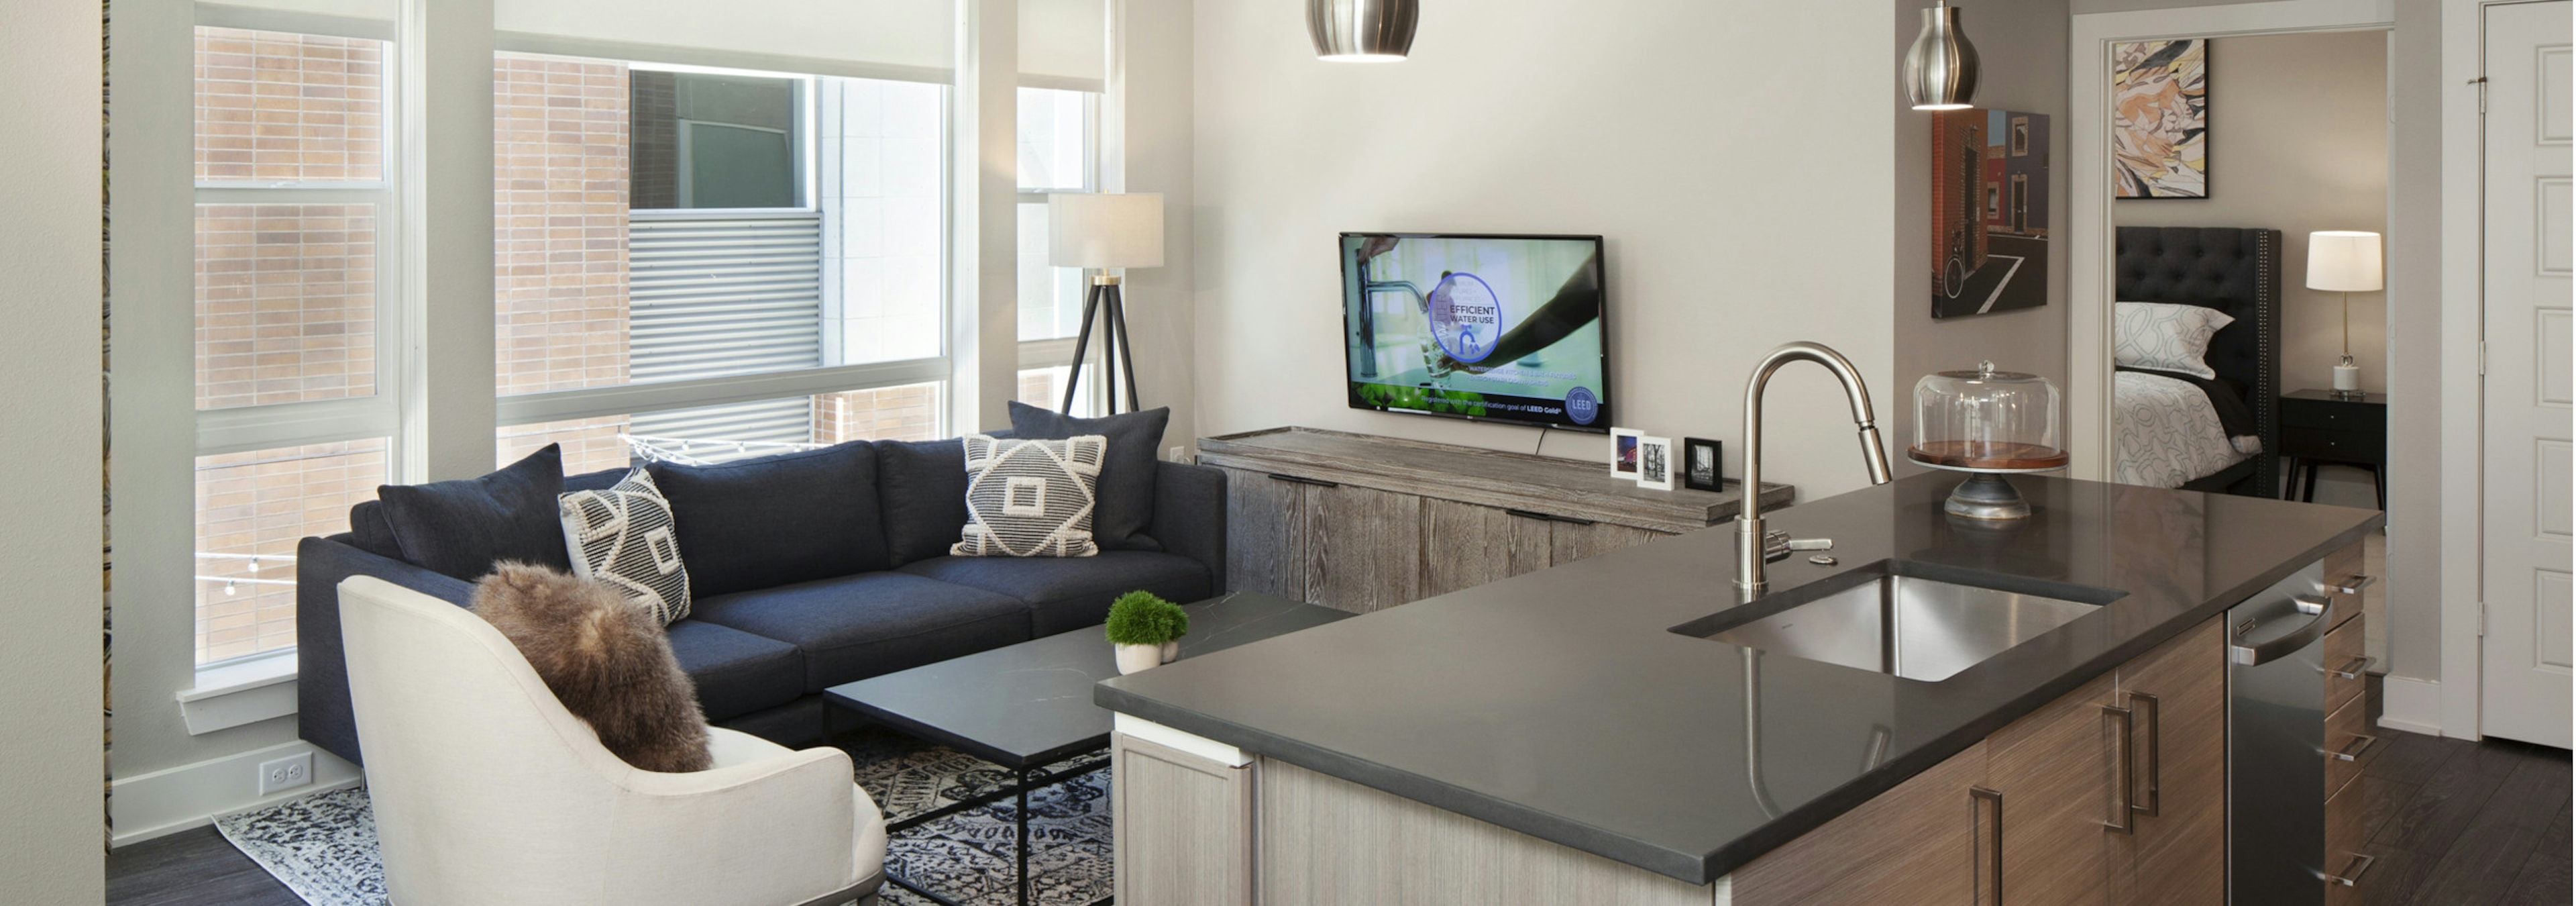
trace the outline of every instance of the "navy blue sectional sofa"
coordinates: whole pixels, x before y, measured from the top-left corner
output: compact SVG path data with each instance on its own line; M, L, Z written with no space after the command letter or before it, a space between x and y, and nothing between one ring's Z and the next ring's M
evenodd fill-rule
M1143 537L1088 558L965 558L946 555L966 520L962 447L953 441L856 443L712 466L649 465L657 484L672 504L679 549L692 583L692 612L667 628L674 654L693 679L709 722L795 746L818 740L825 720L820 693L832 686L1101 623L1114 597L1139 588L1178 602L1202 601L1225 588L1225 477L1213 468L1154 461L1150 517ZM353 574L375 576L463 606L488 564L460 565L450 544L433 557L422 552L462 538L399 537L378 501L352 508L352 532L302 540L297 556L300 736L351 762L363 763L349 700L335 586ZM605 489L627 473L621 469L561 477L561 490ZM442 527L447 535L482 532L469 516Z

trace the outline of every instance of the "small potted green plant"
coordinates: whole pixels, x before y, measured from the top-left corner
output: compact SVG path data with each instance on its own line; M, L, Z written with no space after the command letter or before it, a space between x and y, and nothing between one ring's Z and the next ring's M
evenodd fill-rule
M1187 634L1189 619L1183 608L1145 591L1134 591L1121 596L1111 605L1105 625L1106 638L1115 646L1117 667L1121 674L1130 674L1176 659L1177 639Z

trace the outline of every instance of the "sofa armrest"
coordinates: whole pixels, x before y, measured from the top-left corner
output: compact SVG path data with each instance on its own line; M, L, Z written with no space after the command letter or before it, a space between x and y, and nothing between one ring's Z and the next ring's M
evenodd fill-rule
M349 691L337 590L341 581L356 575L370 575L464 607L473 590L473 584L397 560L370 553L335 538L307 537L300 542L297 555L298 724L300 737L352 763L362 764Z
M1230 590L1227 579L1227 478L1223 471L1214 467L1158 461L1155 507L1149 534L1164 545L1167 551L1192 558L1208 569L1211 593L1221 595Z

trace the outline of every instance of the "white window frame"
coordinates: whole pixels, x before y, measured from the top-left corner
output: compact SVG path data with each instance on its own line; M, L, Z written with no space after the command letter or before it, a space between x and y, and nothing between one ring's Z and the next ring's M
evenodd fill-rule
M913 359L744 374L497 395L495 407L496 436L511 429L549 422L609 417L934 383L948 386L953 368L946 342L956 307L952 288L945 278L951 251L942 230L941 355ZM801 207L790 208L720 209L630 209L630 219L690 219L820 212L822 186L819 177L819 77L836 73L794 72L762 67L779 65L777 58L693 48L690 63L667 61L657 48L583 42L576 51L557 48L561 42L538 39L503 41L500 51L571 57L623 63L632 69L797 79L802 133L797 141ZM953 91L942 91L942 186L954 184L949 166ZM906 74L870 73L848 77L927 82L949 88L946 82ZM947 433L948 405L937 406L939 434ZM943 221L949 214L950 203L943 202Z
M195 410L195 437L191 459L222 454L384 438L387 442L388 480L398 480L392 453L402 444L402 355L405 327L401 273L404 214L399 190L404 176L397 134L402 120L400 47L388 22L201 3L194 6L191 41L197 28L243 29L381 42L378 180L370 181L324 181L194 180L189 216L205 205L365 204L374 210L375 256L374 367L372 395ZM293 712L277 710L275 687L298 674L297 646L292 646L195 665L195 684L178 695L190 734L201 734ZM191 597L207 579L196 578L198 554L191 541ZM193 501L188 508L192 529L197 515ZM183 140L195 142L193 121ZM196 620L193 598L187 613Z
M1018 187L1017 205L1044 207L1050 194L1090 193L1100 191L1100 112L1105 93L1097 86L1075 87L1050 84L1039 85L1024 83L1019 87L1080 91L1084 100L1082 152L1083 160L1081 185L1065 187ZM1075 349L1075 336L1019 340L1017 368L1021 371L1071 366ZM1101 411L1107 401L1103 395L1104 381L1092 380L1083 383L1085 401L1094 412Z

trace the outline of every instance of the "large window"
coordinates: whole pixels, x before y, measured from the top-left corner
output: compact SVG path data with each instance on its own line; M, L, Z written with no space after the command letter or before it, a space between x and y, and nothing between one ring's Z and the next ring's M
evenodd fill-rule
M1018 333L1022 341L1071 338L1078 332L1085 287L1080 269L1049 267L1046 194L1062 192L1089 192L1095 189L1095 162L1097 93L1024 87L1017 90L1018 185L1021 195L1017 209Z
M639 62L502 53L495 58L498 391L504 396L496 455L504 462L550 441L565 443L568 468L612 468L650 444L755 450L858 438L938 433L937 378L945 377L944 196L945 86L932 83L681 67ZM757 375L783 393L775 398L741 403L741 378Z
M201 428L196 460L196 658L204 664L279 651L294 646L294 551L300 537L345 531L348 508L386 481L389 440L396 426L389 361L397 330L390 282L394 200L384 132L390 115L385 41L201 26L195 33L195 388Z

